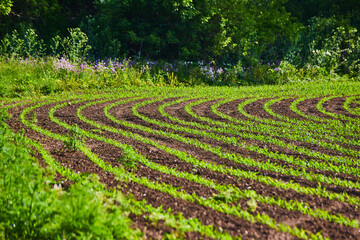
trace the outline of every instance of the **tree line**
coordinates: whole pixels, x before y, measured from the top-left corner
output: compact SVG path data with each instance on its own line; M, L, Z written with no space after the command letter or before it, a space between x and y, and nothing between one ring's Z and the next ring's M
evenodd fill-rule
M172 61L176 60L189 61L205 60L224 64L241 62L242 66L252 66L262 62L271 63L278 61L286 61L297 66L316 65L331 71L348 74L358 71L359 47L359 35L357 31L360 27L360 1L356 0L191 0L176 0L172 1L154 0L7 0L0 0L0 32L1 48L3 53L7 42L11 41L11 35L16 30L17 38L27 38L31 29L36 40L41 42L41 54L56 54L54 48L68 36L70 29L80 29L88 47L86 51L88 57L94 59L130 57Z

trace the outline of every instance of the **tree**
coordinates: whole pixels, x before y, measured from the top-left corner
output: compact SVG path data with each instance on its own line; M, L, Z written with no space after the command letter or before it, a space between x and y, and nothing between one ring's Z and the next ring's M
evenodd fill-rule
M28 29L34 29L38 33L40 38L45 39L50 39L52 34L57 31L63 28L62 23L65 22L63 17L61 13L61 8L57 0L13 0L10 14L4 16L0 16L0 35L4 37L6 33L11 33L15 28L19 33L20 35L24 35ZM66 25L64 31L66 31Z
M235 58L239 55L245 56L249 54L260 56L267 47L280 37L290 37L295 30L295 25L291 22L290 15L284 7L284 0L255 0L251 1L229 0L178 0L174 1L152 0L135 0L131 1L125 0L98 0L95 5L97 12L94 17L90 19L89 35L92 43L101 55L105 54L109 56L110 52L105 52L102 42L113 43L112 50L118 46L127 55L153 58L203 60L220 60L224 58Z
M10 13L12 5L12 0L0 0L0 15L8 15Z

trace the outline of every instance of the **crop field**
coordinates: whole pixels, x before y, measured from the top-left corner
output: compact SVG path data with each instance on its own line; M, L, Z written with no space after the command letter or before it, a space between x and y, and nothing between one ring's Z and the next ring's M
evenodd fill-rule
M1 100L0 107L5 123L15 132L23 134L29 141L29 145L41 166L55 171L56 187L66 190L71 185L92 174L98 175L101 182L106 185L105 192L117 189L127 197L128 204L127 211L133 227L140 229L145 239L180 239L360 239L360 82L330 82L326 84L295 84L286 86L175 88L131 88L101 93L62 95L16 100Z

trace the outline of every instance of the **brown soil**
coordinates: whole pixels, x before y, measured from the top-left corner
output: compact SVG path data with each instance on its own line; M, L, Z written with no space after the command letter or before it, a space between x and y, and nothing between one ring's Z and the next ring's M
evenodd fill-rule
M198 218L204 225L212 225L218 229L222 229L232 236L240 236L244 239L297 239L288 233L280 232L258 222L252 223L232 215L228 215L197 203L175 198L165 193L150 189L134 182L122 182L109 172L104 171L80 151L73 152L65 149L62 142L43 135L27 127L20 122L19 115L26 106L10 109L12 119L6 123L15 131L25 128L25 135L40 142L51 155L64 166L76 172L98 174L101 181L111 188L119 187L124 194L131 194L138 200L144 199L155 207L162 206L164 210L171 208L173 214L181 213L186 218ZM357 207L340 201L331 200L314 195L301 194L292 190L286 190L270 186L265 184L220 173L197 167L183 161L177 157L155 147L130 138L103 130L97 132L95 127L80 120L76 115L77 109L85 103L79 103L64 107L56 111L55 117L71 125L77 124L80 128L131 146L151 161L184 172L195 174L223 185L232 185L241 190L253 190L264 196L274 197L305 202L314 209L320 208L328 211L332 214L340 214L351 219L360 219L360 212ZM85 117L98 123L134 133L181 151L187 152L198 159L248 171L257 172L262 175L285 181L292 181L308 187L317 187L318 183L309 181L300 177L289 176L236 163L195 146L183 143L170 138L123 126L107 119L102 109L114 101L102 103L84 109L82 113ZM336 239L360 239L360 232L356 229L331 222L295 211L289 211L274 205L257 203L256 209L252 214L266 214L278 221L293 227L303 228L313 233L321 231L324 236ZM109 112L116 118L158 130L173 132L182 136L195 139L215 147L219 146L227 151L262 162L269 161L288 167L296 169L299 167L280 160L270 159L263 155L234 146L196 135L164 128L144 121L133 115L130 107L142 100L116 106ZM211 198L218 193L215 189L151 169L142 164L138 163L136 168L127 169L140 177L146 177L152 181L172 185L189 194L194 193L203 198ZM86 139L86 145L103 160L115 167L122 165L123 150L98 140ZM140 228L145 235L144 239L158 239L175 230L160 221L156 224L146 220L145 215L130 215L135 227ZM37 125L58 134L66 135L69 131L51 121L48 116L49 110L57 104L50 104L36 109ZM175 99L167 99L162 101L139 108L140 113L150 118L182 126L191 127L174 122L162 116L157 110L157 106ZM206 123L187 114L184 109L192 100L167 107L165 111L182 120L202 123ZM245 110L251 114L264 118L280 121L263 110L262 105L270 99L263 99L246 106ZM217 101L211 101L196 106L192 109L196 114L219 121L228 122L211 111L210 106ZM236 108L238 104L247 99L240 99L221 105L218 110L238 119L248 119L239 113ZM242 139L247 143L269 148L271 150L305 159L310 159L308 157L280 147L254 140ZM288 106L295 99L287 99L273 105L274 111L290 118L305 120L288 110ZM314 107L319 99L310 99L298 104L302 111L323 117ZM360 196L360 191L332 185L321 184L329 191L338 193L346 191L350 195L356 197ZM331 155L345 155L338 152L321 148L317 145L291 141L291 143ZM336 107L324 106L329 111L349 116L342 107L344 99L337 98L331 103ZM359 181L360 177L317 170L311 170L317 173L355 181ZM208 239L194 232L187 232L183 237L187 239ZM248 199L243 199L231 204L249 210ZM65 187L72 183L57 173L55 180L59 181ZM42 167L47 166L39 155L35 154ZM34 112L30 112L27 117L32 118Z
M358 118L359 116L350 113L343 107L346 99L345 97L340 97L338 98L334 98L330 100L325 102L323 105L325 110L331 112L331 113L340 114L347 117L354 118Z

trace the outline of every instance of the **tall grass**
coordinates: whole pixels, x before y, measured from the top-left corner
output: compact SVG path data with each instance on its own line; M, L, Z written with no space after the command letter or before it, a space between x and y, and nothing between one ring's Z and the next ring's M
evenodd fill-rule
M277 63L258 65L251 68L244 68L240 65L234 66L218 66L214 63L194 62L177 62L173 63L152 61L135 61L130 59L112 60L107 59L90 62L80 60L76 61L71 61L64 57L58 58L54 57L38 58L8 58L2 57L0 61L0 97L12 98L39 95L47 95L58 92L98 90L121 88L132 86L197 86L201 85L220 86L267 85L303 82L312 82L342 80L350 80L349 76L328 75L316 68L298 69L289 64L277 64Z

